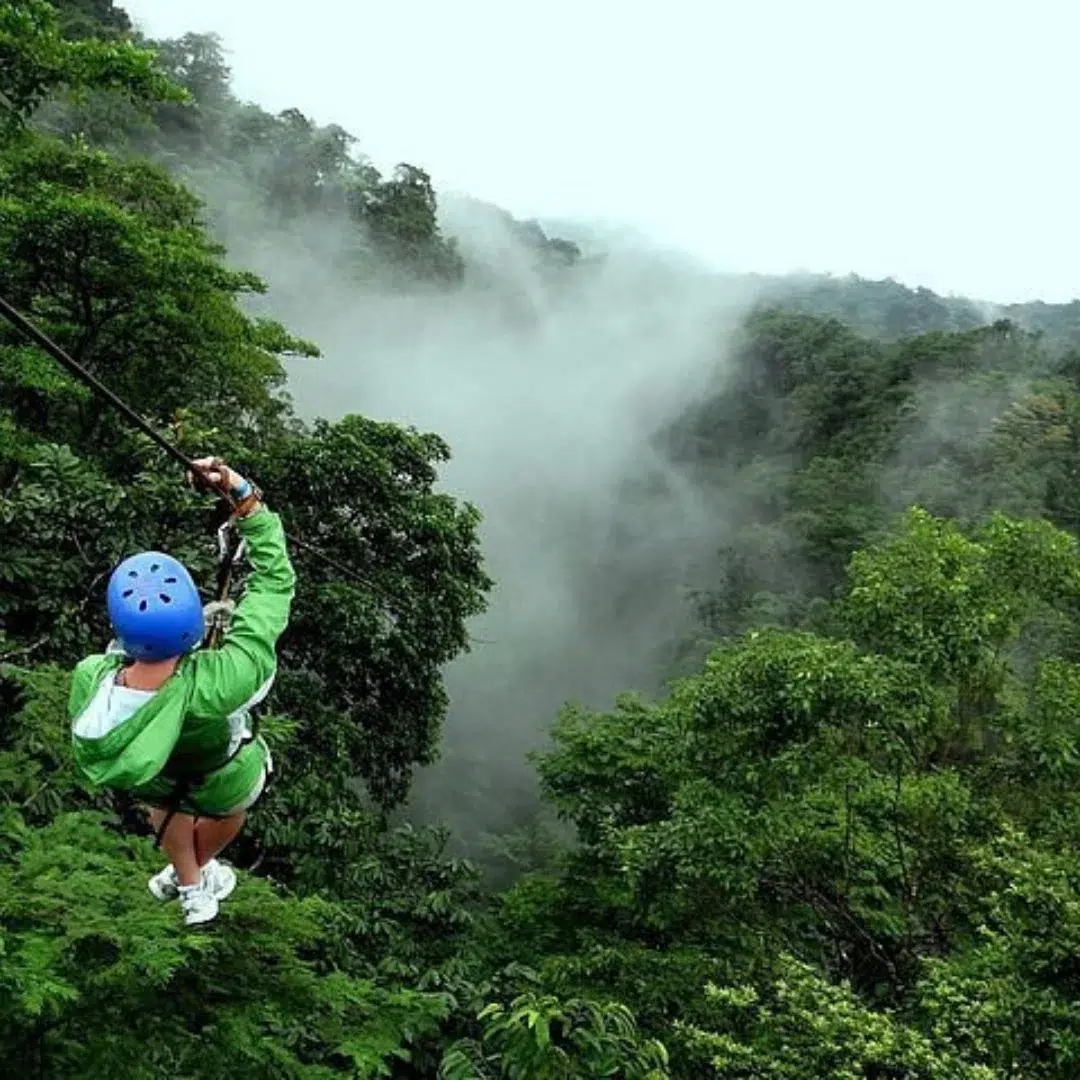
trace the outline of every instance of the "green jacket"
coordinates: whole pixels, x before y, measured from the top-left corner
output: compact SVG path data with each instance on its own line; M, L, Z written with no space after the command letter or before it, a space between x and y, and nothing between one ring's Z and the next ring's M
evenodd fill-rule
M251 568L244 592L220 647L186 654L168 681L134 712L116 713L111 694L113 676L127 660L121 653L111 651L86 657L75 668L69 701L74 759L82 775L95 785L128 792L152 804L168 805L179 780L189 780L191 790L180 810L220 816L240 804L258 784L270 754L260 738L236 753L246 723L247 711L267 694L277 671L276 642L287 625L296 581L279 516L265 508L237 521L238 530L246 541Z

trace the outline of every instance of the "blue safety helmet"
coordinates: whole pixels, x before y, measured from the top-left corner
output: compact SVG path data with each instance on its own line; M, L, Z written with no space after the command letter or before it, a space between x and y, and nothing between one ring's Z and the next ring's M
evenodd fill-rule
M108 613L116 639L126 654L135 660L158 661L184 654L201 644L204 634L202 603L195 583L186 568L171 556L157 552L145 552L125 559L113 572L107 590Z

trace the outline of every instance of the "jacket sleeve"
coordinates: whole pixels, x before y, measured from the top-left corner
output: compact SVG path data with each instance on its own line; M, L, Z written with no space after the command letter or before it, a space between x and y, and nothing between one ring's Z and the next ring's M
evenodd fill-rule
M247 543L247 556L252 568L243 593L219 648L194 654L195 676L190 711L196 715L225 717L246 704L276 674L276 643L287 625L295 589L296 576L288 554L280 516L264 507L249 516L237 520L237 528Z

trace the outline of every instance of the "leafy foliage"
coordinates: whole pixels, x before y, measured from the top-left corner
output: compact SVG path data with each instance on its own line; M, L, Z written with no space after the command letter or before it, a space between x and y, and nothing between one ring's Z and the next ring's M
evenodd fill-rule
M1073 622L1080 555L1076 540L1046 523L995 517L971 534L916 509L882 542L856 554L832 617L844 639L794 629L753 630L716 648L699 675L682 681L658 704L627 697L608 715L567 708L554 729L556 748L538 761L546 792L577 827L582 849L567 856L559 882L517 886L501 915L506 942L533 942L541 968L557 987L600 986L631 1004L671 1046L674 1064L688 1075L806 1077L822 1075L990 1076L1019 1067L1026 1075L1067 1076L1075 1032L1068 1009L1029 963L1026 941L1053 940L1076 896L1071 861L1059 853L1077 829L1073 774L1077 668L1063 653L1030 656L1026 636L1037 628L1042 649L1071 639L1045 630ZM1006 1044L966 1035L985 994L1000 1004L999 985L1006 985L1021 1028L1029 1010L1057 1033L1046 1048L1026 1029ZM1052 880L1054 901L1017 902L1018 894ZM956 1016L958 1027L926 1021L944 1011ZM1056 994L1067 993L1060 977L1050 977Z
M4 1021L0 1043L7 1061L21 1060L43 1075L62 1077L156 1077L168 1072L222 1078L240 1065L256 1074L312 1077L388 1075L386 1062L408 1056L409 1041L436 1027L448 1004L438 995L387 991L333 972L320 973L304 956L323 933L324 907L318 900L284 901L261 883L246 890L213 935L176 934L173 910L147 907L141 872L153 872L154 860L146 841L120 840L86 815L60 815L46 829L26 830L7 815L4 862L0 865L0 921L5 959L0 985Z
M896 1076L921 1080L989 1080L998 1074L986 1066L970 1064L954 1053L938 1050L933 1040L899 1021L887 1012L869 1011L847 987L828 983L807 966L788 958L780 960L776 983L763 995L752 987L718 987L710 984L706 989L707 1008L716 1031L693 1025L679 1026L691 1057L700 1060L700 1075L730 1078L761 1078L767 1080L827 1076L842 1080L859 1080L874 1076Z
M547 801L576 835L568 846L545 841L546 865L493 897L473 866L449 856L445 832L393 823L416 767L434 760L447 703L441 670L470 646L467 628L489 591L474 508L436 490L450 447L437 435L356 416L302 424L285 394L285 357L319 360L317 346L248 311L263 282L229 266L212 214L196 193L208 178L258 192L250 212L260 228L334 231L342 274L377 287L453 289L473 269L439 230L433 178L406 163L386 178L356 153L354 137L289 109L276 117L234 99L220 42L208 35L142 42L110 0L25 1L0 10L0 89L8 99L0 146L0 290L189 453L213 449L257 479L292 531L300 586L264 725L280 774L234 852L242 883L214 925L188 933L144 889L159 861L137 808L83 783L72 770L64 711L72 662L105 642L102 593L110 567L135 548L166 547L209 583L214 566L210 510L145 438L129 431L45 355L3 329L0 346L0 1059L46 1077L377 1077L479 1080L570 1077L973 1080L1010 1076L1064 1080L1077 1074L1080 922L1080 555L1075 480L1080 459L1080 338L1075 305L986 308L889 283L819 279L778 283L745 322L715 386L655 438L657 448L700 496L740 507L717 540L718 558L696 595L703 626L664 695L624 694L606 711L567 704L536 764ZM514 222L543 265L566 270L581 252Z
M573 1000L564 1003L553 997L528 994L515 999L508 1007L493 1002L479 1014L483 1029L480 1040L453 1045L444 1055L439 1080L480 1080L503 1077L507 1080L566 1080L618 1076L633 1080L663 1080L667 1075L667 1053L659 1043L639 1039L633 1017L625 1007Z
M0 111L0 121L7 136L20 129L38 106L50 95L60 90L81 94L91 90L109 90L122 93L133 103L145 105L157 100L180 100L183 96L181 89L169 81L157 67L152 50L136 48L126 42L111 42L93 38L70 40L62 35L60 21L54 7L43 0L15 0L0 9L0 92L6 111Z
M439 669L468 645L465 621L482 608L488 585L477 546L477 512L432 490L450 450L437 437L353 417L308 428L292 417L280 358L318 353L275 323L247 316L238 301L264 287L254 275L225 268L222 247L205 232L198 199L159 166L20 127L0 142L0 289L78 359L191 453L211 447L260 480L274 505L323 552L295 551L301 586L266 727L284 777L236 855L266 865L279 884L246 883L230 910L237 922L209 936L177 936L175 910L154 908L142 880L156 863L138 814L115 796L87 789L71 770L64 716L70 665L106 642L102 593L110 568L131 550L167 547L209 582L214 562L209 509L142 435L133 434L48 359L5 330L0 339L3 378L0 553L0 790L3 794L0 1031L3 1060L24 1060L43 1075L218 1075L239 1066L258 1076L382 1076L424 1050L455 1006L446 993L416 988L451 958L475 890L471 869L445 858L437 833L387 829L384 810L404 797L410 769L431 757L446 702ZM20 121L45 94L64 86L111 89L119 79L131 99L168 85L153 54L122 41L70 41L46 4L4 15L21 66ZM366 779L375 802L361 794L356 778Z

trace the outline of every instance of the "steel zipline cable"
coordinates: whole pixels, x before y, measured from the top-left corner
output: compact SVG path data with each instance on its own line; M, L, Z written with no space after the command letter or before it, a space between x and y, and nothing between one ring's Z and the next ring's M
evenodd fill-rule
M203 470L195 461L157 431L154 427L15 308L0 295L0 314L12 325L114 408L131 424L153 441L156 445L194 476L202 475ZM363 586L390 604L391 598L366 577L332 558L315 546L292 534L287 534L287 539L297 547L308 552L336 571ZM236 505L228 491L206 480L207 485L218 493L231 505Z

